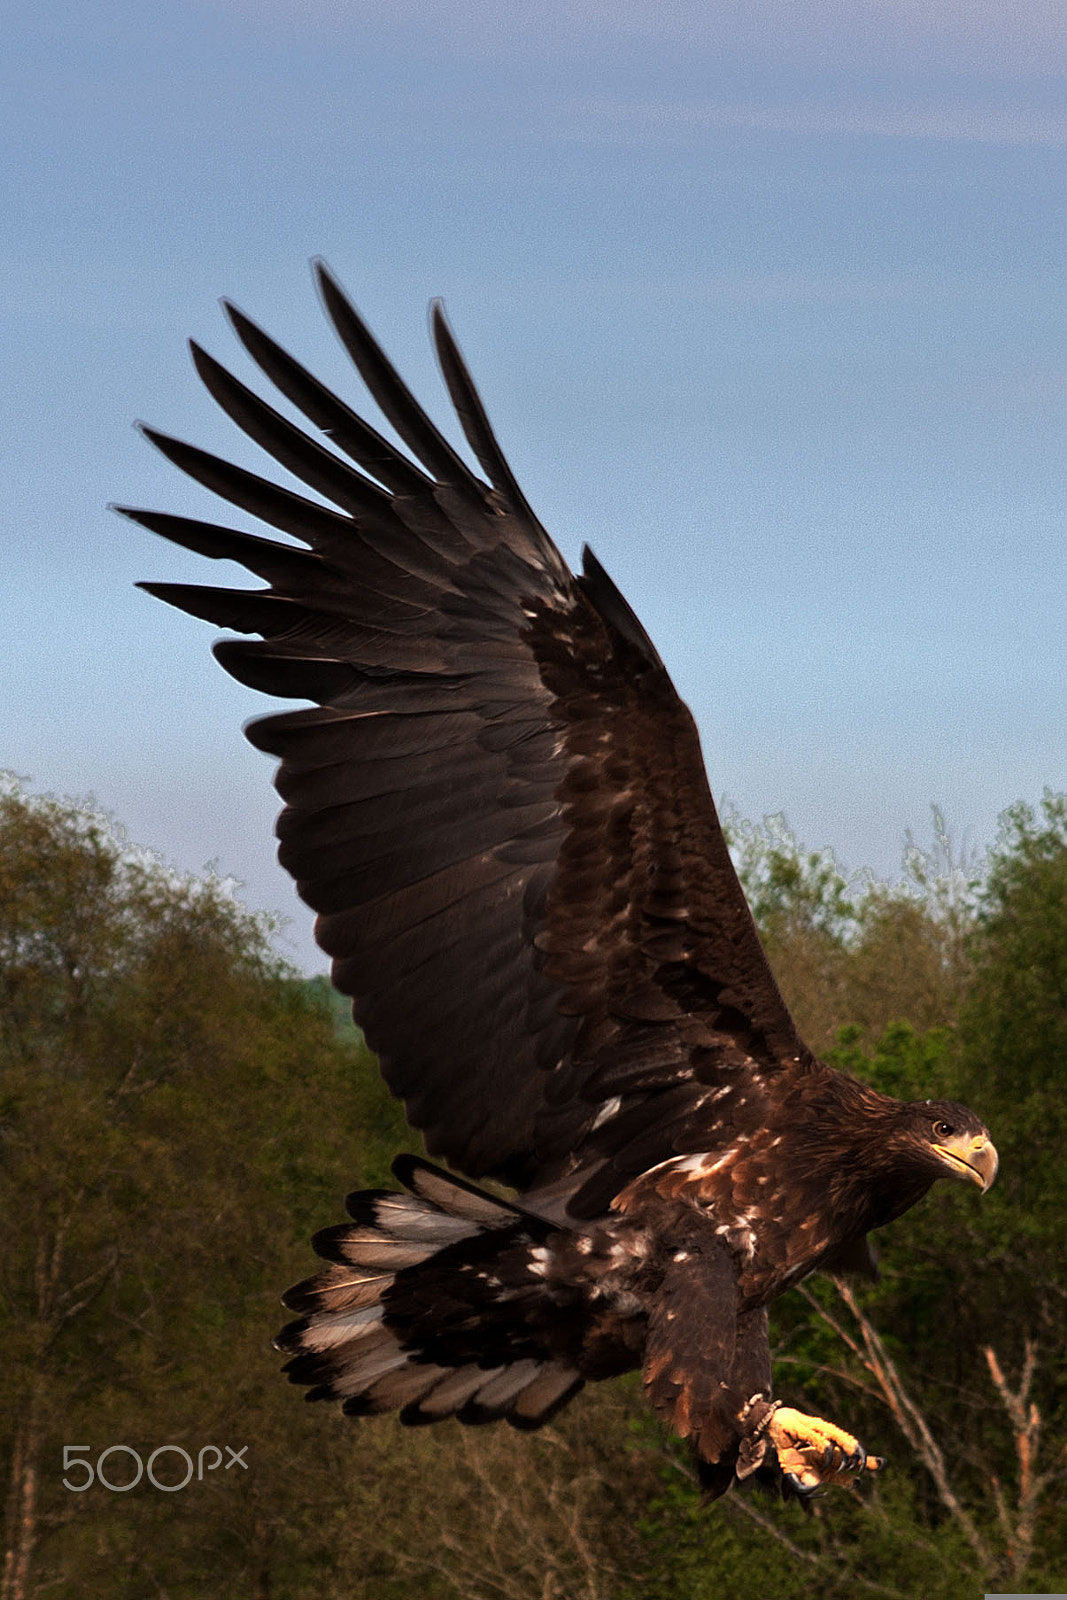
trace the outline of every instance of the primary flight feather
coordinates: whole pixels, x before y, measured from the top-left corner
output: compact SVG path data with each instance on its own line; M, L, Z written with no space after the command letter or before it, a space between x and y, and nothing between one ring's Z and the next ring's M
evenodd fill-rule
M635 614L588 549L574 576L518 489L438 303L431 332L452 403L484 478L470 469L414 399L331 274L319 263L315 271L328 316L403 450L376 431L232 305L226 313L253 361L328 442L321 443L272 408L195 344L192 358L209 391L238 425L328 507L152 429L145 435L192 478L288 537L284 542L164 513L119 508L146 527L205 556L238 561L266 582L258 591L147 583L143 588L194 615L259 640L221 640L215 655L245 685L315 706L254 721L247 736L278 760L280 859L317 915L316 935L390 1086L433 1154L474 1179L492 1177L519 1191L513 1204L411 1156L393 1168L406 1192L364 1191L349 1198L352 1223L324 1230L314 1246L331 1264L286 1297L300 1317L280 1335L292 1380L356 1413L399 1409L402 1422L504 1418L521 1428L541 1425L588 1380L642 1366L651 1403L695 1447L709 1491L777 1465L798 1493L877 1464L847 1431L772 1398L766 1307L815 1268L863 1264L867 1233L903 1213L942 1175L991 1184L997 1159L985 1128L968 1109L948 1102L899 1103L818 1062L798 1036L766 961L715 812L692 719Z

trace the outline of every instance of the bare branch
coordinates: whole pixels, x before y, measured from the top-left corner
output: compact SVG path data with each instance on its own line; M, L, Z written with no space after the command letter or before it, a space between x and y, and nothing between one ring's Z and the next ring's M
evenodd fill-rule
M831 1279L838 1294L859 1326L863 1343L862 1362L875 1379L896 1422L913 1450L934 1481L939 1497L987 1571L995 1565L993 1555L969 1514L964 1510L950 1484L943 1455L925 1418L905 1388L899 1373L874 1325L860 1306L850 1285L842 1278L835 1276Z
M79 1282L57 1297L56 1308L60 1320L65 1321L74 1316L95 1298L105 1285L108 1278L115 1268L118 1258L117 1250L112 1249L103 1263Z
M1036 1344L1028 1338L1025 1342L1023 1368L1017 1388L1013 1390L1007 1381L993 1347L985 1347L984 1353L991 1378L1011 1423L1018 1466L1018 1487L1014 1520L1010 1516L999 1484L994 1480L998 1511L1007 1542L1006 1575L1013 1584L1017 1583L1028 1566L1033 1553L1036 1523L1042 1496L1052 1479L1053 1473L1039 1474L1036 1469L1041 1426L1040 1412L1029 1396L1036 1365Z
M847 1331L817 1299L806 1285L802 1284L797 1287L799 1293L859 1360L865 1360L860 1347ZM837 1285L844 1280L835 1279L831 1280Z
M814 1364L801 1357L774 1355L774 1367L790 1364L804 1368L808 1371L830 1377L876 1400L883 1401L884 1397L879 1390L846 1370L825 1364Z

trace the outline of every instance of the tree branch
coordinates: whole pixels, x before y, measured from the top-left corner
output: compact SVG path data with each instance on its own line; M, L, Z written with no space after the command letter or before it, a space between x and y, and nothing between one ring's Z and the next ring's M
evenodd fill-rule
M864 1348L860 1359L875 1379L899 1428L933 1480L940 1498L987 1572L995 1564L992 1552L971 1518L960 1503L949 1482L943 1455L923 1415L905 1388L895 1365L869 1317L861 1308L851 1287L844 1279L833 1275L832 1281L838 1294L859 1326ZM856 1349L855 1343L847 1340L851 1349Z
M1023 1368L1017 1389L1010 1388L992 1346L985 1347L984 1354L990 1374L1012 1426L1018 1470L1018 1487L1014 1524L1009 1515L999 1483L994 1480L998 1511L1007 1539L1007 1577L1015 1585L1028 1566L1033 1552L1036 1523L1041 1498L1054 1474L1038 1474L1036 1467L1041 1425L1040 1411L1029 1396L1036 1365L1036 1344L1028 1338L1025 1342Z

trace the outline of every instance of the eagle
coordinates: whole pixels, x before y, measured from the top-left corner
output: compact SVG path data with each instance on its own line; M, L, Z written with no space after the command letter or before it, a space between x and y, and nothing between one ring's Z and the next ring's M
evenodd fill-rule
M249 357L318 436L274 408L194 343L198 376L232 421L312 493L309 497L147 426L144 434L178 468L282 538L131 506L116 508L154 533L210 559L237 562L265 583L260 589L145 582L147 592L234 634L214 644L215 657L242 685L312 705L252 721L250 743L277 758L279 858L311 909L332 976L431 1158L400 1156L392 1168L401 1190L365 1190L348 1197L349 1222L323 1229L312 1243L327 1265L285 1297L296 1318L278 1337L291 1381L357 1415L397 1411L402 1424L503 1419L536 1430L592 1381L640 1368L652 1408L694 1449L709 1496L758 1473L802 1497L882 1465L845 1427L779 1401L772 1389L767 1308L812 1271L870 1265L867 1235L912 1207L939 1177L990 1188L998 1160L986 1128L970 1109L947 1101L899 1102L820 1062L800 1038L764 956L708 787L695 724L640 620L587 547L575 575L529 505L504 457L439 301L431 306L432 342L476 471L423 411L325 264L314 264L325 312L397 441L376 430L231 303L223 307Z

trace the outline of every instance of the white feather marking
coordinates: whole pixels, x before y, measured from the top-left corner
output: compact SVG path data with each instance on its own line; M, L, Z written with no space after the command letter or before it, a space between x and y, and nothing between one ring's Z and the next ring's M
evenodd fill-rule
M380 1199L374 1203L375 1224L390 1237L411 1241L443 1244L476 1234L478 1228L467 1220L449 1216L412 1196L399 1195L386 1199Z
M734 1151L729 1151L710 1165L706 1165L699 1169L705 1174L709 1176L714 1173L733 1164L735 1157ZM703 1157L705 1163L707 1158Z
M344 1371L333 1383L333 1388L337 1395L345 1398L362 1394L379 1378L405 1364L411 1353L402 1350L394 1343L376 1354L356 1363L353 1367Z
M544 1246L536 1247L529 1252L528 1259L528 1270L536 1275L544 1277L546 1275L549 1258L549 1251Z
M417 1194L440 1208L450 1216L490 1228L505 1226L515 1222L515 1211L505 1202L498 1202L491 1196L480 1192L472 1193L460 1187L435 1169L417 1167L412 1174L411 1183Z
M317 1312L331 1312L345 1310L355 1310L376 1304L393 1281L395 1275L390 1273L350 1276L347 1269L332 1265L315 1283L313 1292L318 1301Z
M708 1163L708 1153L702 1153L679 1159L676 1164L677 1171L690 1171L703 1173L716 1170L721 1164L721 1160L709 1168Z
M380 1325L385 1309L379 1304L356 1312L344 1311L318 1314L313 1317L301 1341L304 1348L321 1351L365 1336Z
M397 1409L419 1399L436 1384L447 1369L419 1363L386 1374L375 1383L368 1396L375 1410L380 1412Z
M595 1131L611 1118L615 1116L621 1107L621 1096L615 1096L602 1103L590 1128L590 1132Z
M519 1395L513 1410L513 1416L531 1420L542 1414L574 1384L578 1381L579 1374L571 1368L547 1366Z
M478 1390L475 1399L478 1405L490 1407L504 1404L515 1396L537 1377L544 1363L531 1359L525 1359L507 1367Z
M424 1241L418 1243L405 1239L396 1238L365 1228L354 1228L340 1240L340 1249L349 1265L395 1270L419 1264L435 1253L436 1245Z
M420 1403L420 1410L429 1416L440 1417L446 1416L461 1408L470 1397L484 1384L491 1373L501 1373L505 1368L490 1369L490 1373L473 1364L455 1370Z

